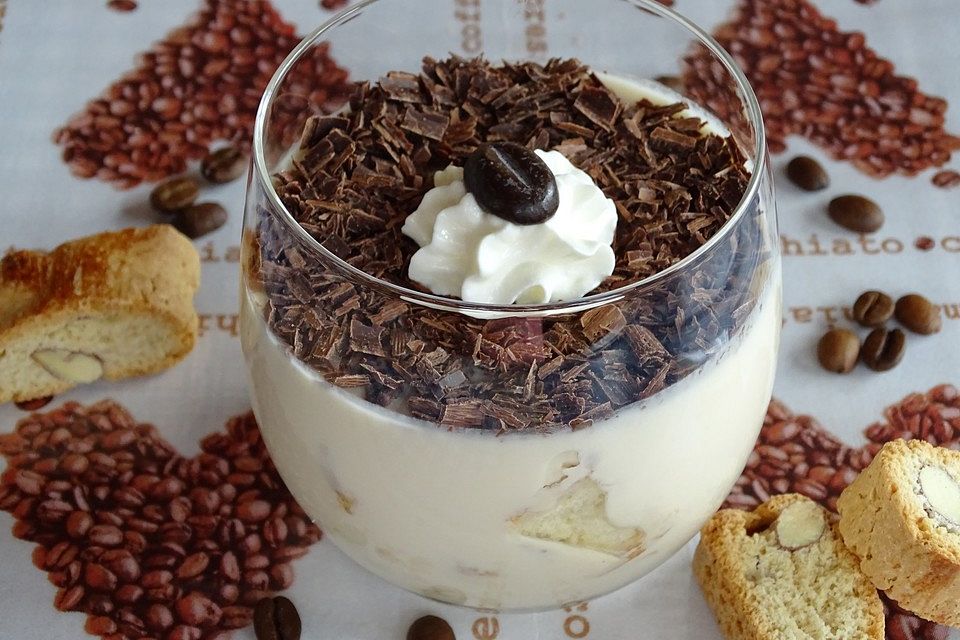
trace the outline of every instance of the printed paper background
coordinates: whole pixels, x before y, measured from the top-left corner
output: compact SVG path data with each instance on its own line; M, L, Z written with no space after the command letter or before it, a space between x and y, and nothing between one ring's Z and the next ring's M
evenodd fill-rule
M960 188L958 138L960 131L960 6L951 0L817 0L677 0L671 4L715 34L740 56L764 104L772 149L784 260L784 326L775 402L747 470L729 501L743 507L781 490L799 490L829 504L886 439L910 436L960 448L960 345ZM430 612L452 621L458 638L495 639L627 638L720 639L720 634L689 570L694 542L644 580L607 597L565 610L532 615L481 614L434 603L389 586L351 563L330 544L302 522L268 462L249 417L236 317L238 244L243 202L242 181L204 189L204 198L222 202L231 215L227 226L195 243L204 262L198 299L202 338L184 363L156 377L88 386L57 397L35 418L9 404L0 408L0 638L82 638L86 629L107 636L124 631L70 609L104 606L48 581L48 573L67 574L72 561L87 569L83 549L35 552L36 540L52 546L67 533L52 504L39 508L36 483L48 482L44 458L66 459L70 445L89 429L98 429L97 447L126 452L145 469L141 444L151 442L169 467L154 473L183 494L210 500L191 491L215 484L202 465L229 465L219 473L259 491L258 505L233 509L269 550L250 551L241 539L230 542L243 572L263 572L269 589L287 585L304 618L304 639L402 639L411 620ZM76 236L159 221L147 202L150 181L195 164L210 141L225 136L245 144L257 90L300 35L330 16L336 1L267 0L53 0L0 2L0 247L49 248ZM877 288L898 296L916 290L944 307L943 331L932 337L909 336L904 362L890 373L876 374L862 367L844 378L822 372L814 357L814 343L829 325L851 326L846 310L862 289ZM165 54L179 62L184 30L208 32L219 14L247 15L262 25L253 61L235 53L247 44L243 33L228 43L209 40L199 56L226 85L183 89L193 97L178 104L123 92L125 73L143 67L133 85L147 84ZM228 560L185 543L183 551L148 547L135 559L146 572L147 556L173 552L171 571L174 588L214 596L236 573ZM865 193L882 205L888 219L879 233L859 237L836 226L823 214L827 200L843 193ZM833 183L826 192L804 193L785 180L782 167L797 153L810 153L827 167ZM261 577L252 573L233 610L222 609L216 624L205 625L204 638L226 638L229 627L243 626L242 598L255 598ZM153 128L178 150L135 154L142 143L108 133L131 121ZM887 638L948 638L948 631L891 610ZM483 1L450 0L450 15L461 14L465 35L483 29ZM334 96L342 81L333 52L310 83ZM77 472L61 490L69 504L75 491L95 492L92 476ZM145 507L113 493L98 502L102 511ZM795 473L798 461L781 462L788 443L802 445L806 474ZM121 555L110 570L122 585L130 563ZM195 116L185 127L165 127L186 108ZM239 640L253 639L249 625L232 633ZM136 636L166 638L173 627ZM123 624L116 611L93 614ZM174 500L161 491L144 502ZM115 532L98 529L107 545Z

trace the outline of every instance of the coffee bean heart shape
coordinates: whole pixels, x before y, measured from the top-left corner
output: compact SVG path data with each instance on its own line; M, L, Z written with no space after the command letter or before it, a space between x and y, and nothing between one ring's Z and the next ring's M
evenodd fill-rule
M886 409L884 419L864 429L867 443L858 448L847 445L826 430L812 416L792 414L784 405L775 400L770 405L757 443L744 472L723 506L750 510L773 495L792 492L804 494L835 512L839 494L873 459L884 443L896 439L921 439L937 446L960 448L960 392L955 386L945 384L934 387L925 393L914 393ZM886 637L890 640L946 640L950 629L915 617L884 597L887 618Z
M138 64L55 132L53 136L73 174L83 178L95 177L121 188L130 188L144 181L155 181L184 171L189 161L204 158L212 142L226 139L247 152L252 140L252 128L261 95L276 68L301 39L268 0L204 0L198 13L137 58ZM328 105L331 109L343 102L349 89L347 72L334 62L324 44L314 48L288 75L288 94L308 96L312 106ZM271 133L289 144L296 141L308 110L297 100L278 101L272 113Z
M0 480L0 508L15 516L14 536L37 543L32 560L58 589L53 605L59 610L87 613L86 632L110 640L153 638L160 640L226 640L231 630L249 625L256 602L269 593L289 587L294 579L292 561L304 555L321 534L290 495L274 467L251 413L229 419L225 431L207 435L201 442L202 452L191 459L180 456L152 425L138 423L122 406L108 400L86 407L70 402L46 414L35 413L19 422L14 432L0 435L0 452L8 462Z
M895 173L914 175L928 168L945 164L960 147L960 137L945 130L946 100L920 92L916 79L897 75L894 64L869 47L863 32L839 30L836 20L822 14L812 0L736 0L730 20L712 30L719 43L735 57L755 90L763 113L768 143L772 152L783 152L789 135L802 135L822 148L834 159L848 161L867 175L883 176ZM685 92L736 129L742 126L741 104L731 96L722 78L710 71L715 60L705 48L688 57L684 69Z

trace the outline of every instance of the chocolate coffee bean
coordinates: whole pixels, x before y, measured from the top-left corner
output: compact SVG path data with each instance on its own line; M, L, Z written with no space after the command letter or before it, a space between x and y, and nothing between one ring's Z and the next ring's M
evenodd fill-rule
M302 626L300 617L296 608L290 600L282 596L264 598L257 602L253 614L254 629L257 640L300 640Z
M455 640L455 635L450 625L444 619L431 615L427 615L416 620L410 627L407 634L407 640Z
M845 329L834 329L829 331L820 339L817 349L818 360L824 369L837 373L848 373L853 370L857 362L860 349L860 342L855 333Z
M876 328L866 338L861 349L861 359L871 369L879 372L888 371L894 367L901 361L905 348L905 334L899 329L887 330L883 328Z
M173 213L190 206L194 203L199 193L199 186L196 181L188 177L177 177L164 182L158 185L151 191L150 198L151 205L160 212Z
M873 327L880 326L894 314L894 304L892 299L882 292L871 290L863 293L858 297L853 306L853 317L862 327Z
M896 319L908 329L922 335L930 335L940 331L942 323L940 309L937 305L932 304L928 299L918 294L909 294L902 297L896 302L895 311Z
M201 173L205 179L213 183L218 184L230 182L242 176L246 171L248 163L247 159L241 151L234 147L224 147L205 156L201 163Z
M464 180L467 190L473 195L480 207L489 213L516 224L523 225L540 224L554 215L559 205L558 189L554 175L546 164L531 150L517 143L499 142L491 144L484 144L468 157L464 167Z
M849 230L861 233L871 233L881 229L885 219L881 208L873 201L863 196L855 195L844 195L832 199L828 205L828 215L837 224Z
M185 235L191 239L195 239L214 231L224 225L227 219L227 212L222 206L216 203L208 202L193 205L178 212L173 225Z
M820 164L814 159L808 156L797 156L788 163L786 169L786 175L793 183L802 189L808 191L818 191L827 188L830 183L829 176Z

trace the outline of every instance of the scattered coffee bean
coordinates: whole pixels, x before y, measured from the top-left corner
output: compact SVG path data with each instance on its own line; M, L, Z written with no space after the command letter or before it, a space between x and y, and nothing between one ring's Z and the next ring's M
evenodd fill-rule
M220 204L210 202L193 205L178 212L174 221L174 226L185 235L190 238L195 239L214 231L224 225L227 219L227 212Z
M162 213L173 213L191 206L195 201L199 193L199 186L196 181L188 177L177 177L164 182L156 186L150 194L150 201L153 207Z
M107 5L112 10L120 12L129 12L134 10L139 6L135 0L108 0Z
M444 619L431 615L427 615L416 620L410 627L407 634L407 640L455 640L455 635L450 625Z
M843 195L830 200L828 207L828 214L835 223L849 230L861 233L872 233L881 228L884 222L884 215L880 207L873 201L865 197L857 195Z
M909 294L902 297L896 302L895 311L896 319L908 329L918 334L929 335L940 331L942 323L941 319L940 308L919 294Z
M797 156L788 163L786 169L786 175L793 183L802 189L808 191L818 191L827 188L830 183L829 176L820 164L814 159L808 156Z
M559 205L558 189L554 175L546 164L531 150L517 143L499 142L491 144L483 144L467 158L464 167L464 181L467 189L476 199L481 208L489 213L519 225L528 225L542 223L554 215Z
M896 366L901 360L905 349L905 335L900 329L886 330L880 326L869 333L860 350L862 360L870 369L880 372L889 370Z
M264 598L257 602L253 614L254 631L257 640L299 640L302 628L300 616L295 606L290 600L282 596Z
M205 179L213 183L218 184L230 182L240 177L246 172L248 163L245 155L237 148L228 146L211 153L203 158L201 164L201 173Z
M14 403L17 408L23 411L36 411L47 405L53 398L53 395L24 401L18 401Z
M941 170L934 175L931 182L936 186L944 189L953 188L960 186L960 172L953 170Z
M886 322L894 314L894 301L887 295L879 291L871 290L863 293L858 297L853 306L853 317L862 327L877 327Z
M831 329L819 341L817 349L818 360L824 369L837 373L847 373L853 370L857 362L861 343L855 333L845 329Z

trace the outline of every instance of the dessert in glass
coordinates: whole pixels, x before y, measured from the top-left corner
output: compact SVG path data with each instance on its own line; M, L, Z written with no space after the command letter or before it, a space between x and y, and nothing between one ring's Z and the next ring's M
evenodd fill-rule
M446 0L371 0L359 3L318 29L291 54L268 87L257 120L243 244L242 338L254 410L277 468L298 501L345 554L391 583L440 601L487 609L542 609L587 599L619 588L651 571L690 540L731 489L755 441L771 394L780 327L780 270L773 196L758 104L742 73L712 39L676 13L647 0L483 1L483 35L466 39ZM347 103L335 104L289 80L325 46L357 83ZM671 72L710 74L714 93L696 99L649 79Z

